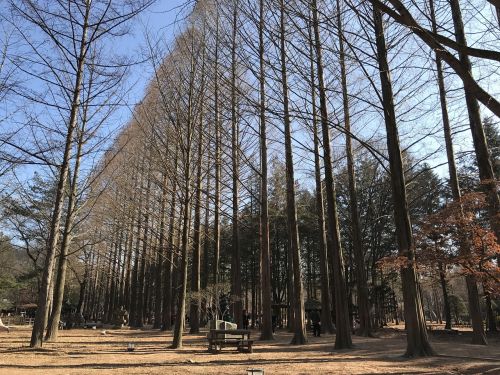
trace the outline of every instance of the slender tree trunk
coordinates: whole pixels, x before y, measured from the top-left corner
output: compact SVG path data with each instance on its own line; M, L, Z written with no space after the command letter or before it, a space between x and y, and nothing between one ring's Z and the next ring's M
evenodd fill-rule
M487 318L488 330L490 333L497 332L496 319L495 314L493 310L491 298L491 296L489 292L485 292L485 299L487 314Z
M193 294L190 305L190 333L199 333L200 329L200 299L199 295L200 289L200 275L201 267L200 263L201 253L201 204L202 182L202 168L203 146L204 139L203 134L204 117L202 113L200 117L198 130L197 171L195 188L196 187L194 218L193 256L192 261L191 284L191 291Z
M357 334L361 336L371 336L371 323L369 309L369 297L365 264L364 253L362 245L360 222L356 186L356 175L352 147L349 103L346 68L342 19L341 0L336 0L337 4L337 22L339 37L339 58L341 70L341 76L344 116L344 125L346 132L346 151L348 175L349 195L349 203L351 224L352 242L355 261L358 310L359 323L360 325Z
M460 202L461 198L461 192L456 168L454 151L451 128L448 114L445 84L441 58L436 54L436 65L441 107L446 148L449 173L449 182L454 201ZM468 297L469 311L473 325L473 343L478 344L486 344L486 338L482 322L478 289L476 280L471 274L466 277L466 284L468 291ZM434 0L430 0L430 6L432 26L433 32L437 32L437 26L435 16ZM470 254L470 248L466 240L462 240L460 246L460 251L466 254ZM470 97L467 102L472 104L471 112L469 110L469 118L474 112L474 101L478 111L477 101ZM456 26L460 31L460 25L461 15L460 19ZM463 43L466 37L462 35L463 39L457 37L457 42L459 38ZM471 130L475 123L471 119ZM475 118L479 116L478 112L472 117ZM467 64L467 56L463 61ZM470 67L470 61L468 65L463 65Z
M138 285L137 304L136 327L140 328L144 326L146 313L145 309L146 307L146 266L148 262L149 235L150 223L150 204L151 182L151 171L148 167L147 179L147 183L145 195L144 218L144 229L142 241L142 250L140 256L140 264L137 283Z
M190 196L190 181L186 181L186 185L184 189L185 198L184 196L183 209L184 213L183 217L181 257L180 270L180 289L177 298L177 309L172 348L174 349L178 349L182 348L183 342L183 333L185 326L186 303L187 287L188 259L189 237L189 217L191 212L189 194Z
M407 348L405 356L409 357L426 356L434 354L428 338L415 266L414 245L407 203L404 172L399 140L390 74L390 70L387 58L387 51L384 33L382 15L378 9L374 7L373 12L378 59L383 101L384 114L387 134L387 144L389 159L394 207L394 216L399 250L399 254L408 259L408 264L402 267L401 274L403 289L405 320L407 335Z
M321 314L321 327L324 332L334 333L334 329L331 312L331 295L329 273L328 254L328 250L327 235L324 214L324 203L321 173L321 165L319 149L318 122L316 92L316 77L314 64L315 60L312 31L309 27L310 50L311 90L312 112L313 135L315 167L316 201L317 217L319 232L319 252L321 280L321 303L322 307Z
M174 254L174 236L175 230L176 202L177 194L176 192L178 185L176 177L173 178L172 186L171 203L169 216L170 218L167 245L167 254L165 270L164 283L163 308L162 319L162 331L170 330L172 323L172 317L171 313L172 309L172 298L173 276ZM178 146L176 146L174 165L174 175L177 176L178 162Z
M129 220L129 225L127 243L125 274L124 286L123 295L123 304L129 312L129 320L130 322L131 310L131 301L132 269L133 265L132 262L134 242L134 224L136 220L137 208L134 207L132 210L132 214ZM132 180L136 182L137 176L137 171L135 168L133 171ZM137 193L137 189L134 189L133 199L130 201L134 202L136 198Z
M471 131L479 173L480 180L483 185L483 188L488 197L489 204L488 211L492 230L494 231L498 239L500 239L500 215L497 214L500 212L500 202L497 190L496 179L490 153L484 131L483 125L481 120L479 104L477 100L467 87L464 86L465 94L465 99L467 107ZM450 4L451 12L454 25L455 36L456 40L460 45L467 46L467 41L465 35L464 28L459 0L448 0ZM468 55L462 52L458 52L461 64L472 77L472 66Z
M260 198L260 240L261 262L261 283L263 312L262 310L261 340L273 340L272 319L272 299L271 268L269 230L268 203L268 166L266 108L265 73L264 37L265 17L264 0L259 0L259 78L260 100L259 115L260 113L260 161L261 165ZM252 277L252 325L254 324L255 316L255 303L254 305L255 291L254 281Z
M280 0L280 42L281 64L281 71L283 95L285 148L286 172L287 210L287 218L288 224L291 259L293 270L293 299L294 321L294 335L291 343L295 345L306 344L305 319L305 315L303 295L302 275L300 257L299 238L297 222L297 214L295 198L295 186L292 143L291 134L291 123L289 107L288 86L288 76L286 62L286 50L285 7L284 0Z
M135 243L133 251L134 259L131 275L131 280L130 287L131 285L130 321L129 325L132 327L139 327L139 318L138 314L139 308L138 303L140 283L139 281L140 267L140 250L141 238L143 223L143 191L144 177L143 173L145 161L143 157L142 159L137 173L138 175L138 181L137 185L139 197L138 201L137 220L137 226L135 239Z
M320 36L317 4L316 0L312 0L313 25L316 54L316 63L320 101L321 127L322 126L326 196L327 200L328 235L333 246L332 251L334 283L335 301L336 334L335 349L341 349L352 347L351 333L345 280L342 248L341 244L336 201L335 184L333 176L328 115L326 93L323 69L321 40Z
M165 286L163 283L165 270L167 263L167 252L165 244L165 225L166 218L165 216L167 200L167 175L164 171L162 181L162 192L160 206L160 217L159 238L158 249L156 258L155 298L155 316L153 328L158 329L162 328L162 313L164 290Z
M231 132L232 186L232 247L231 270L232 279L231 282L232 313L234 321L237 324L238 328L242 328L243 313L242 302L241 279L241 248L240 250L239 209L239 123L238 123L236 82L237 78L236 73L237 66L236 55L237 39L236 41L238 14L238 1L234 1L233 8L232 42L231 51Z
M210 180L211 172L210 174L211 166L210 163L207 167L206 184L207 188L206 190L205 205L204 229L203 242L203 276L201 280L201 287L204 291L207 289L209 282L209 269L210 239L209 235L210 217L210 205L211 197L209 191L209 187L211 187ZM207 320L207 316L208 298L203 298L202 303L201 320L204 324Z
M76 213L76 204L80 164L82 155L83 139L85 133L86 117L87 111L85 108L84 117L78 140L75 162L68 200L67 214L63 232L63 236L60 253L59 260L57 278L55 286L52 311L49 319L46 337L46 341L57 341L59 324L63 302L67 267L67 260L68 250L71 240L71 234Z
M217 320L218 316L219 296L218 292L219 274L220 248L220 239L221 231L220 227L221 183L221 131L219 103L219 45L220 41L219 28L219 10L217 5L216 16L215 57L214 88L214 108L215 142L215 185L214 208L214 264L213 269L214 291L214 319Z
M193 127L195 123L193 114L195 69L195 58L193 48L190 55L190 71L186 128L183 132L185 132L185 140L180 145L180 151L183 162L182 167L182 172L184 186L183 191L182 203L183 213L182 236L180 253L181 257L179 269L180 285L177 292L177 305L176 318L172 346L173 350L182 348L183 342L183 334L185 326L186 304L188 276L188 255L190 248L190 238L189 234L191 223L191 196L192 174L191 175L192 161Z
M444 303L444 313L446 322L445 325L445 329L451 330L452 326L451 321L451 312L448 293L447 288L446 276L445 271L441 262L439 262L438 266L439 268L440 282L442 290Z
M50 228L49 241L38 299L37 309L31 337L30 346L37 348L42 346L43 342L43 337L49 312L50 287L53 281L53 273L56 251L60 230L60 224L68 175L72 144L73 144L73 134L77 125L78 117L78 110L80 106L80 96L84 70L84 66L87 49L86 45L88 24L91 3L87 0L82 31L82 38L80 42L78 60L76 66L75 84L72 95L71 109L66 136L64 153L61 166L59 172L58 183Z

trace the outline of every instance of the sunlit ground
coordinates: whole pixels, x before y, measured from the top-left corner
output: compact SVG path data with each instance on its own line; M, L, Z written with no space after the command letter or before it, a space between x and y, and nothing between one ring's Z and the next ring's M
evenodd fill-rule
M333 351L334 335L323 335L319 338L309 336L308 344L301 346L288 345L292 335L284 331L278 331L274 342L254 342L254 354L240 354L233 348L224 349L221 354L211 354L207 352L206 332L199 335L185 335L183 350L168 349L172 335L154 330L106 330L106 335L99 330L61 330L58 343L45 343L42 350L33 350L28 347L30 332L29 327L15 327L10 333L0 333L0 374L223 374L246 374L246 370L252 368L264 369L266 374L383 374L387 373L410 374L480 374L485 373L500 374L500 335L489 335L489 347L470 345L470 332L465 331L458 335L431 333L432 343L439 355L435 357L414 359L402 359L406 343L404 334L398 329L388 328L378 332L376 338L353 337L355 347L351 350ZM127 343L135 343L134 352L127 352ZM258 337L257 330L252 336Z

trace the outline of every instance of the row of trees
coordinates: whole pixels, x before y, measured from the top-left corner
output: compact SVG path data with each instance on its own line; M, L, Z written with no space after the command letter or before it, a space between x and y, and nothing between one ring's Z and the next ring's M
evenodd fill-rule
M148 36L148 58L155 74L141 103L135 107L132 119L89 175L83 193L78 171L100 126L107 121L117 99L114 89L121 81L128 62L109 63L99 59L99 42L148 5L148 1L131 2L122 8L109 1L76 3L74 9L37 2L12 2L15 13L42 31L61 56L61 67L55 69L32 43L46 81L67 96L67 105L55 104L53 91L46 96L22 92L26 98L56 108L64 115L62 158L57 164L53 203L40 286L37 315L31 345L40 347L47 324L49 339L56 339L69 258L79 270L80 294L79 310L90 317L112 321L115 309L126 305L132 327L151 323L166 330L174 326L173 348L181 347L188 312L191 332L196 333L207 316L219 317L227 300L232 318L241 327L245 310L261 322L261 339L273 339L273 315L286 305L288 326L294 332L292 344L306 343L305 300L320 299L323 329L336 332L335 348L351 348L352 314L360 320L359 334L367 336L393 313L401 296L407 333L407 356L433 355L427 335L419 274L438 270L446 290L446 277L464 272L475 343L486 343L481 312L480 289L487 295L488 312L498 290L499 203L493 159L489 149L498 143L495 120L488 121L489 141L481 119L479 102L497 117L500 113L496 92L486 92L474 77L471 59L477 59L480 73L487 75L484 60L494 69L500 60L494 48L498 26L490 9L482 9L469 21L485 31L477 49L467 46L460 3L429 0L417 2L381 1L255 0L196 1L174 42L166 48L153 36ZM460 178L453 146L468 141L458 131L462 121L470 126L477 178ZM424 162L442 148L442 138L449 172L447 189ZM46 152L24 152L23 157L45 158ZM463 187L477 192L471 199L462 197ZM1 142L16 150L21 149L5 136ZM460 116L464 98L468 114ZM433 242L433 257L426 256ZM447 211L432 215L448 204ZM60 261L54 273L57 251ZM73 34L66 34L69 21Z

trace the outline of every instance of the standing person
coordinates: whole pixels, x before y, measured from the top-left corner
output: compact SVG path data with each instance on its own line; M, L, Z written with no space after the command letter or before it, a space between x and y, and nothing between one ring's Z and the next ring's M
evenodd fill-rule
M313 331L313 335L316 337L320 337L321 331L321 323L320 314L316 310L312 312L311 321L312 319Z
M246 312L245 310L243 313L243 329L248 329L249 327L249 316Z

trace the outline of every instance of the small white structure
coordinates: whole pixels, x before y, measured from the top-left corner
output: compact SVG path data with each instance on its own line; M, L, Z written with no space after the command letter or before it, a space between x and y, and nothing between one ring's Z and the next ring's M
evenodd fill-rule
M237 324L221 320L211 320L207 323L209 323L209 329L224 330L236 330L237 328ZM224 337L225 339L234 337L230 334L225 334Z
M264 375L264 370L262 369L247 369L247 375Z
M234 323L229 322L221 320L211 320L207 323L209 324L209 329L228 330L230 330L237 329L237 325Z

